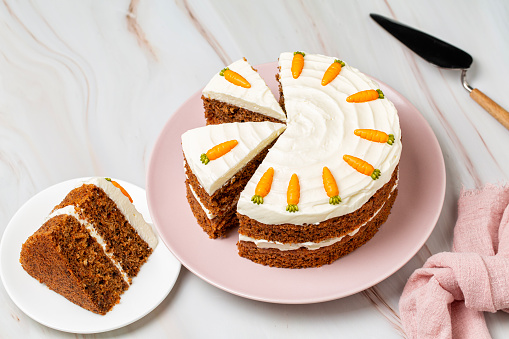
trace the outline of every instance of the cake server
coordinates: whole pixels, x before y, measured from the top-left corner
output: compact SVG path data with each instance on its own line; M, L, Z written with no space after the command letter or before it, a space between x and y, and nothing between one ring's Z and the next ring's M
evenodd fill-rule
M451 69L456 69L461 70L461 81L465 89L470 92L470 97L509 130L509 113L503 108L478 89L469 85L466 79L466 73L474 59L466 52L437 38L388 18L372 13L370 15L376 22L397 39L425 60L439 67Z

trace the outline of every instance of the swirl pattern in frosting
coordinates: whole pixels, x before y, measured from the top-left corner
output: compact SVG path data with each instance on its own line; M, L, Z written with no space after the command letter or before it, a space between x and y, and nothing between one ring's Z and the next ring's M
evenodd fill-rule
M336 58L320 55L305 54L303 73L295 80L291 72L293 53L282 53L279 59L280 72L279 78L282 88L287 116L287 128L279 138L246 186L240 197L237 207L238 213L266 224L314 224L355 211L368 201L374 193L390 180L392 174L399 162L402 148L401 141L401 133L397 111L392 102L386 98L363 103L352 103L345 101L349 95L368 89L379 89L378 84L356 69L346 64L336 78L326 86L321 85L323 74ZM269 167L273 167L275 172L270 193L264 197L264 204L254 204L251 200L258 182L263 174ZM345 154L361 158L380 170L381 174L377 180L358 172L342 159ZM322 178L322 168L328 166L338 185L341 202L336 205L329 204L329 198L324 189ZM291 214L286 210L288 184L293 173L297 174L300 184L300 199L297 212ZM375 129L394 135L395 141L392 145L369 141L354 135L354 129Z

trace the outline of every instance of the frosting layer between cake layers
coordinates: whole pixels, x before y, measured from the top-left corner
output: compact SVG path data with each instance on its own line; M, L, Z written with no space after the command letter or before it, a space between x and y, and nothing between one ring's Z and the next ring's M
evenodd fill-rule
M187 163L200 184L207 194L213 195L215 191L223 186L226 182L255 157L258 153L264 149L285 130L286 126L284 124L269 122L260 122L230 123L225 124L204 126L187 131L182 136L182 147ZM237 140L238 144L227 153L217 159L211 161L207 164L202 163L199 156L213 147L230 140Z
M279 59L280 77L287 116L287 129L279 138L246 186L240 197L237 208L238 213L265 224L282 224L287 223L299 225L320 223L325 220L353 212L367 202L374 193L390 180L393 172L399 162L402 148L401 143L401 132L397 112L392 102L385 98L363 103L350 103L345 100L350 95L366 89L378 89L379 85L356 69L346 64L336 78L326 86L321 85L323 74L336 58L326 56L306 54L302 73L297 79L293 78L291 71L293 53L282 53ZM261 177L269 167L273 167L275 172L270 192L264 199L264 203L259 205L251 201L256 186ZM323 187L322 171L324 166L328 167L335 178L338 185L341 202L336 205L331 205ZM363 159L381 171L381 176L376 180L353 169L342 159L345 154ZM375 129L394 135L396 141L391 145L374 142L363 139L354 134L354 129ZM288 184L293 173L297 174L300 184L300 199L297 212L293 213L286 212Z
M391 196L397 188L398 184L398 179L391 190L386 202L385 201L379 209L366 221L360 225L352 231L348 233L338 237L334 237L318 242L314 242L310 241L301 243L285 243L263 239L256 239L239 233L239 241L246 241L253 242L259 248L271 248L278 249L282 251L296 250L302 247L308 250L316 250L325 247L330 246L340 241L347 236L353 237L355 235L360 231L362 227L366 226L369 222L376 218L379 213L385 207L386 203L390 200ZM399 179L399 172L398 177Z
M226 79L217 72L204 89L202 93L204 97L217 100L277 119L282 121L286 121L286 116L270 89L267 86L265 82L246 60L241 59L228 66L229 69L236 72L246 79L251 84L251 88L244 88L227 81Z
M56 210L55 210L48 216L46 220L48 220L54 217L61 215L68 215L74 217L78 222L84 226L89 233L92 238L94 238L101 247L104 253L114 265L117 268L125 282L130 286L131 282L127 274L123 269L119 261L115 257L113 253L107 249L107 245L104 239L98 232L94 226L87 220L80 217L80 216L76 211L76 206L72 205L68 205L64 207Z

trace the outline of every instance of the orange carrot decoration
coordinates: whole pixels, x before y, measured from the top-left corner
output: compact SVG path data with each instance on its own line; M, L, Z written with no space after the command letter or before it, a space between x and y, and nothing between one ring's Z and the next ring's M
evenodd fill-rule
M347 102L360 103L371 101L378 99L382 99L385 97L384 96L383 92L379 89L373 90L375 89L371 89L369 90L361 91L351 95L345 99Z
M353 131L355 135L367 140L375 142L383 143L387 143L390 145L394 144L395 139L393 134L388 134L384 132L378 130L368 129L357 129Z
M209 163L212 160L214 160L224 155L230 151L236 146L237 146L238 142L237 140L230 140L217 145L210 149L205 153L201 154L200 159L205 165Z
M291 178L288 186L287 193L287 202L288 204L286 208L286 211L291 212L295 212L299 210L297 205L298 205L300 197L300 186L298 176L294 173Z
M323 185L327 194L329 198L329 204L335 205L340 203L342 199L338 196L339 192L337 184L334 177L328 168L329 167L323 167L322 177L323 181Z
M375 169L372 165L365 161L359 158L349 155L344 154L343 157L344 161L345 161L353 168L359 172L366 175L371 177L374 181L375 180L379 178L381 174L379 169Z
M274 174L274 170L271 166L262 176L257 185L255 189L255 194L252 198L253 203L259 204L263 204L263 197L265 197L270 191L273 179Z
M111 178L105 178L105 180L110 181L115 187L119 188L124 195L128 198L131 203L133 203L133 201L131 197L125 189L119 184L115 181L111 180Z
M235 85L245 88L250 88L251 84L243 77L238 73L229 69L230 68L225 68L220 71L219 75L225 77L225 79Z
M303 69L304 65L304 58L305 54L304 52L296 51L298 52L294 52L294 57L293 55L291 70L293 78L296 79L299 77Z
M322 79L321 84L323 86L325 86L331 82L338 76L340 72L342 67L346 65L343 61L336 59L328 68L325 72Z

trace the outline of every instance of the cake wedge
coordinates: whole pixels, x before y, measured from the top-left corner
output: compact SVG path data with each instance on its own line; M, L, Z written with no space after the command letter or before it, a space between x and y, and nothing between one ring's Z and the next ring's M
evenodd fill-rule
M259 121L269 121L282 123L286 120L286 116L272 92L258 73L245 59L240 59L215 74L203 90L202 94L202 98L205 110L205 116L207 124L215 124L236 122Z
M225 236L227 231L237 226L236 207L240 193L260 163L265 157L270 147L287 126L283 124L265 121L261 122L230 123L204 126L187 131L182 136L182 144L186 177L187 198L193 213L199 224L211 239Z
M68 193L59 205L55 207L38 230L28 238L22 246L19 260L24 270L34 278L72 302L92 312L103 315L112 309L120 300L121 295L128 289L144 264L157 246L158 240L150 225L145 222L142 216L133 205L127 192L114 180L103 178L92 178Z

